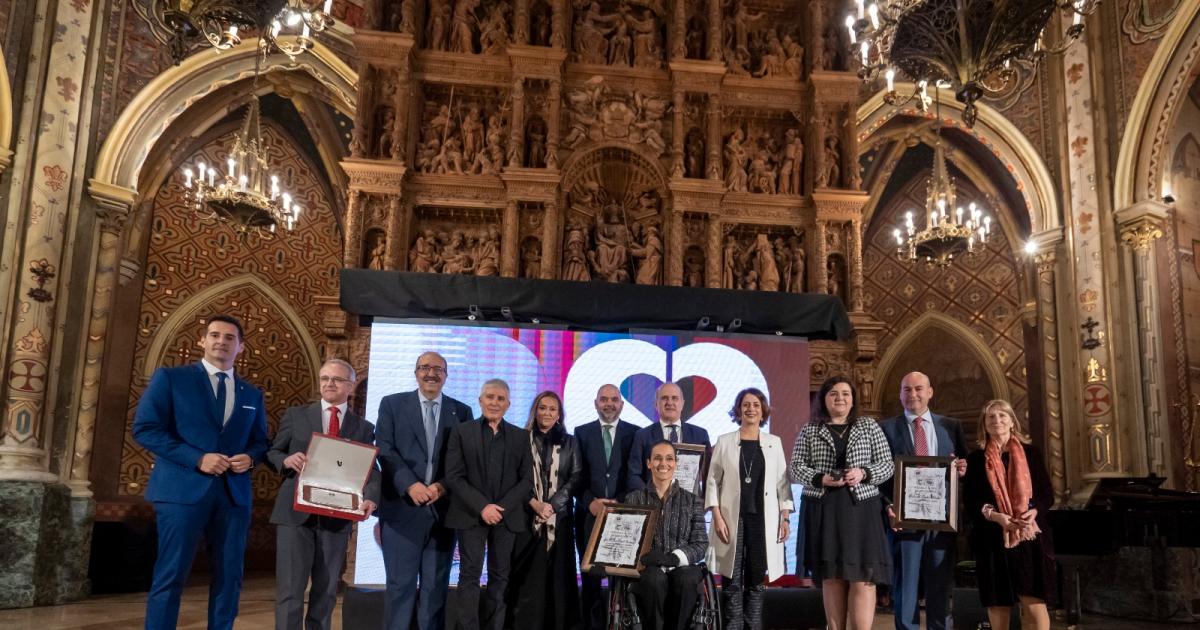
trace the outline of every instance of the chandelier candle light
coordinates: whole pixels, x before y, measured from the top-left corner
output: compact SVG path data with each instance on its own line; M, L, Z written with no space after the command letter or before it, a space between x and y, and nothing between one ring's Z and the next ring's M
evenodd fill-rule
M892 106L916 98L921 111L927 111L930 102L925 87L931 83L953 89L957 100L965 104L963 117L968 126L973 126L977 117L976 102L984 96L998 94L1019 78L1017 67L1024 63L1033 67L1047 54L1062 52L1082 34L1084 17L1094 12L1101 0L874 0L855 0L855 9L845 20L853 55L861 64L859 75L868 83L884 76L887 81L886 101ZM902 97L895 91L896 70L908 76L918 88L910 95ZM1064 31L1052 31L1061 22L1054 19L1056 14L1062 15L1061 23L1070 23Z
M281 52L292 58L312 49L314 42L313 35L331 28L335 22L331 15L333 0L314 1L304 0L154 0L154 9L161 17L162 23L170 29L168 40L176 66L186 57L195 43L202 42L219 51L231 49L241 43L241 32L250 31L267 45L268 49ZM293 36L283 40L284 35Z

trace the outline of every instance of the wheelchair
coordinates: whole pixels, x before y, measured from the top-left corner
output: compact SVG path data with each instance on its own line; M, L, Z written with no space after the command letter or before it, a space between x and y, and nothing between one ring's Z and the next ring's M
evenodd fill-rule
M631 580L627 578L609 576L609 585L608 624L605 630L642 630L642 623L637 608L636 598L630 587ZM701 579L697 586L699 593L689 627L693 630L721 630L721 616L719 596L713 576L705 564L700 563Z

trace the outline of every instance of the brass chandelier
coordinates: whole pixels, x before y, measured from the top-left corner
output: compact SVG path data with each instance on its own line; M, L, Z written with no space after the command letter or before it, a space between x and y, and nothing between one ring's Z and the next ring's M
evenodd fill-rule
M255 70L254 83L243 124L235 139L232 149L225 162L226 170L221 174L216 164L209 165L199 160L196 172L189 165L183 168L187 197L201 221L217 221L229 224L243 243L252 236L269 239L277 235L277 230L292 232L303 210L281 186L279 177L269 171L267 147L262 137L260 105L257 90L261 59L266 53L266 42L261 42Z
M885 99L891 106L914 98L923 112L931 104L924 87L931 84L953 89L957 100L965 105L963 117L968 126L973 126L977 117L976 102L985 95L1000 93L1019 76L1015 66L1022 61L1036 65L1046 54L1061 52L1083 33L1083 17L1094 12L1100 0L873 0L855 0L856 8L845 20L854 54L861 64L860 75L866 82L884 76L889 80ZM918 86L912 95L902 96L893 89L896 70L908 76ZM1071 24L1058 37L1050 38L1047 32L1059 27L1055 14Z
M153 4L149 8L158 23L167 29L168 33L160 36L169 46L176 65L182 62L196 42L206 44L218 50L227 50L241 43L242 34L249 32L266 43L269 50L279 51L293 58L311 49L314 44L313 35L331 27L335 22L331 15L332 0L150 0ZM295 36L284 39L285 35Z
M912 211L907 212L903 226L892 231L897 243L896 255L900 260L910 262L924 261L929 266L946 267L958 256L964 254L971 255L984 245L991 231L991 219L973 202L965 208L958 205L955 181L949 174L938 121L935 133L933 171L927 185L925 208L924 227L919 231Z

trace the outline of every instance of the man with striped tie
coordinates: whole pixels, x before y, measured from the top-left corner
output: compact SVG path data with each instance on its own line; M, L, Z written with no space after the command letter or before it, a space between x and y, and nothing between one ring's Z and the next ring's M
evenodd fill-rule
M950 599L955 561L955 532L921 531L907 531L896 529L891 532L894 558L894 572L892 586L896 630L920 630L919 587L923 580L926 606L926 626L928 630L947 630L952 628ZM883 421L881 426L894 455L955 457L959 477L965 475L967 447L960 420L932 413L928 407L934 391L927 375L912 371L901 380L900 393L903 413ZM879 487L891 503L893 484L888 483ZM895 513L889 504L888 514L894 523Z

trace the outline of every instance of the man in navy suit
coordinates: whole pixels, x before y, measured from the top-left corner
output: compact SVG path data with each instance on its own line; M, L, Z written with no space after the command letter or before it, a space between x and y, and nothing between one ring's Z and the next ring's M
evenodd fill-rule
M276 591L275 630L329 630L336 602L339 579L345 566L346 554L352 530L350 520L298 511L293 508L297 479L307 463L306 455L314 432L370 445L374 443L374 427L348 408L348 398L354 388L356 374L351 364L339 359L328 359L318 371L321 401L289 408L284 414L267 456L268 465L283 476L270 521L276 525ZM377 469L372 467L364 491L364 511L368 516L374 511L379 500L380 477ZM312 587L308 599L308 615L304 611L305 595L311 577Z
M415 369L418 390L389 395L381 399L376 428L376 440L382 472L382 501L378 511L382 549L386 572L385 624L391 629L443 630L451 564L455 542L455 532L444 524L447 506L447 488L444 482L447 435L454 426L472 419L472 412L467 405L442 393L448 373L447 360L436 352L426 352L418 357Z
M894 572L892 588L896 630L919 630L918 586L923 581L926 606L926 625L928 630L947 630L953 628L949 599L954 577L956 534L952 532L894 530L891 534L893 544ZM928 405L934 394L928 376L919 372L911 372L901 380L900 396L904 412L883 422L881 426L894 455L955 456L958 476L965 476L967 447L960 420L932 413ZM894 485L888 482L879 488L891 501ZM887 512L893 521L896 516L890 504Z
M599 388L594 403L599 419L577 427L575 433L583 458L583 485L575 506L576 542L581 559L585 551L597 516L605 503L614 503L627 492L628 479L626 466L637 426L619 419L624 404L622 396L616 385L606 384ZM601 578L585 573L581 576L584 629L600 630L607 627L607 605L602 601Z
M656 392L656 407L659 419L658 423L639 429L634 437L633 443L626 466L630 491L645 488L650 482L649 470L645 464L649 457L653 445L664 440L674 443L703 444L707 450L711 446L708 434L703 428L684 423L681 419L684 402L682 390L676 383L663 383Z
M181 596L202 533L206 539L212 568L208 612L209 629L231 629L237 615L252 500L249 470L264 458L268 446L266 414L262 392L233 373L234 361L243 348L243 327L237 319L224 315L212 316L200 341L204 356L199 363L156 370L137 408L133 428L134 440L155 455L155 464L144 497L153 503L157 518L158 550L151 589L148 595L145 626L148 630L176 628Z
M504 416L510 405L510 388L502 379L489 379L482 384L479 400L483 416L477 422L463 423L450 431L446 456L446 483L451 493L451 504L446 517L446 525L458 529L460 566L458 589L458 627L462 630L502 630L507 611L505 596L516 536L528 528L527 502L533 497L533 467L529 432L505 421ZM488 574L487 592L480 607L480 584L486 547Z

